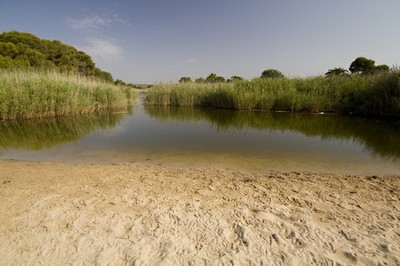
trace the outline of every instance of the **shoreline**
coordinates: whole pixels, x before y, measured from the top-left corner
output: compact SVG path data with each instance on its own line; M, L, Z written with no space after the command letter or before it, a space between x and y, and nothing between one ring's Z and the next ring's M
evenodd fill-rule
M0 160L0 255L5 265L22 264L140 264L222 264L232 262L239 264L270 264L295 265L314 264L371 265L384 264L393 265L400 264L400 258L395 254L400 254L400 176L368 176L334 173L267 171L260 173L227 169L198 167L190 168L148 164L92 164L37 162Z

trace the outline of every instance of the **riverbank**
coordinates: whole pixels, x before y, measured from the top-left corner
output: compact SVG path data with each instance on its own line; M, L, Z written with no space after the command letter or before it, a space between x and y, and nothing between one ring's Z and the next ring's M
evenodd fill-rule
M267 264L304 265L312 264L371 265L395 265L400 263L399 219L400 213L400 176L364 176L294 172L289 173L273 171L254 173L216 168L179 168L140 164L71 164L0 161L0 254L4 265L23 264L93 264L104 265L108 263L123 264L163 264L167 265L192 264L221 264L233 261L237 264Z
M353 75L345 77L335 76L327 78L321 76L305 78L258 78L227 83L195 83L161 84L156 85L147 93L144 101L146 105L167 106L185 106L208 107L237 110L263 110L317 113L331 113L348 114L369 117L376 117L388 119L396 119L400 117L400 70L394 70L390 72L371 75Z

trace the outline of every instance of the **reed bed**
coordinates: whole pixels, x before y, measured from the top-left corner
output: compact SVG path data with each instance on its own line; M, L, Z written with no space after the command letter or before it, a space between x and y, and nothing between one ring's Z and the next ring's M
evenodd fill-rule
M129 88L117 86L105 82L76 75L54 72L37 72L15 71L6 71L2 70L0 73L0 120L10 120L36 118L86 114L108 109L122 109L128 107L132 99L136 96L136 92Z
M229 83L209 84L198 84L194 83L184 84L159 84L153 87L147 94L145 98L145 104L152 105L213 107L217 108L241 110L267 110L301 112L331 112L348 114L348 113L361 115L387 117L400 117L400 71L396 70L389 73L369 76L355 75L347 77L332 77L328 78L322 77L283 79L263 79L259 78L248 81L241 81Z

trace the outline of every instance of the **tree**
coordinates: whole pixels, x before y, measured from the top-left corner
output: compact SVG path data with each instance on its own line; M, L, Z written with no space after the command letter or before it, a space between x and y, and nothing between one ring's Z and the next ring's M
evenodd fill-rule
M364 57L358 57L352 62L349 68L350 72L353 74L370 74L374 73L375 67L375 61L371 59L368 59Z
M223 76L218 76L214 73L212 73L204 80L209 83L214 83L225 82L225 78L221 77Z
M114 83L112 75L108 72L100 70L102 69L96 68L94 70L94 75L100 79L104 81L112 83L113 81Z
M116 84L114 85L125 86L126 85L125 82L121 81L123 80L117 79L114 83Z
M190 77L181 77L179 81L179 83L191 83L192 81Z
M5 56L7 57L0 55L0 68L4 68L6 69L11 68L15 68L17 63L17 61L12 59L11 57Z
M386 73L390 71L390 69L388 65L382 64L383 65L379 65L375 67L375 73Z
M46 70L53 69L63 72L68 72L77 73L86 76L96 77L108 81L112 81L112 75L95 68L95 64L89 55L57 40L50 41L41 39L32 34L28 33L13 31L9 32L4 32L0 34L0 56L2 56L0 67L3 68L23 68L46 69Z
M325 74L326 77L337 76L348 76L348 71L343 68L339 67L337 68L329 69Z
M266 69L268 70L264 70L261 75L261 78L285 78L285 76L279 71L275 69Z
M90 56L81 51L78 51L78 52L75 56L78 62L77 67L77 69L80 74L88 76L89 75L93 75L94 73L95 65Z
M15 44L8 42L0 42L0 55L9 57L12 59L16 57L19 53L17 46Z
M231 78L226 81L229 82L234 82L241 81L244 79L242 77L238 76L232 76Z
M205 79L202 77L198 78L195 80L195 83L205 83Z

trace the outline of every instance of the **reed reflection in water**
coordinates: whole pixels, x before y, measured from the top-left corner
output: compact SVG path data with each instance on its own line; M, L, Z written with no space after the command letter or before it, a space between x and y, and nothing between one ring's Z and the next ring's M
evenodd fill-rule
M46 149L63 144L76 142L88 134L100 129L111 129L118 125L127 112L100 112L95 114L44 119L40 119L16 121L12 121L4 123L0 123L0 150L10 149L37 150Z
M116 113L102 113L91 116L33 121L24 121L16 123L0 124L0 159L67 162L148 163L187 167L220 167L234 169L263 171L275 169L285 171L319 171L353 173L400 174L400 127L391 123L333 115L317 115L286 113L235 111L205 108L165 107L144 106L138 103L130 114Z
M356 142L365 147L372 155L395 160L400 157L400 126L389 122L382 122L358 118L347 117L336 115L316 115L293 113L263 112L236 111L208 108L161 107L151 106L146 106L145 109L150 116L161 121L206 121L212 125L216 130L221 131L254 129L270 131L293 132L302 134L309 137L318 137L323 140L334 139L350 140Z

